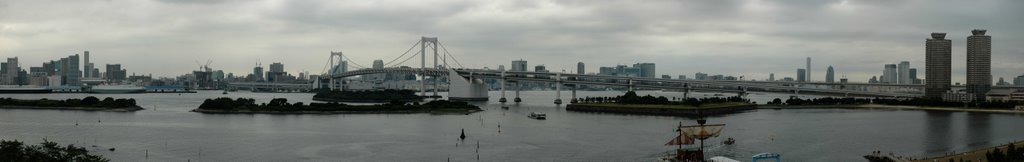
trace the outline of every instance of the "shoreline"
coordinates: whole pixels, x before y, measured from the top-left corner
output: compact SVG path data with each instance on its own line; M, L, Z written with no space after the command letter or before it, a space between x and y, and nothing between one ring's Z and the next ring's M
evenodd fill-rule
M756 110L758 105L751 104L747 105L720 106L716 107L704 107L682 108L655 108L635 107L638 106L645 106L634 104L616 105L610 106L606 105L584 104L570 104L566 106L566 110L570 111L589 112L607 113L616 114L630 114L645 115L668 116L673 116L694 117L701 114L710 116L737 113L749 110Z
M990 151L997 149L1001 150L1005 154L1008 147L1007 146L1011 143L1013 143L1015 147L1020 147L1024 145L1024 141L1015 141L991 147L987 147L975 150L964 152L951 154L943 156L934 157L930 157L923 159L911 160L914 162L932 162L937 160L941 162L953 160L953 161L968 160L974 160L983 159L987 160L985 154Z
M856 104L852 105L779 105L757 105L757 109L884 109L907 110L941 111L960 112L973 112L994 113L1017 114L1024 114L1024 111L1020 111L1003 109L989 109L973 108L951 107L938 107L918 106L896 105L870 104Z
M346 111L342 110L334 111L262 111L240 110L237 111L233 110L212 110L194 109L189 111L204 114L260 114L283 115L312 114L322 114L326 115L337 114L414 114L425 113L443 115L462 115L474 113L484 111L482 110L467 110L463 112L445 111Z
M133 112L137 111L144 110L144 108L137 106L130 107L124 108L104 108L82 107L49 107L27 106L0 106L0 109L11 109L34 110L65 110L88 111L93 111L116 112Z

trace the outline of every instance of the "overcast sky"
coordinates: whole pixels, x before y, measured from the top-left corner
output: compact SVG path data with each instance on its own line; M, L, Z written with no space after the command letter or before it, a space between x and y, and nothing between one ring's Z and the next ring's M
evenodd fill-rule
M965 41L972 28L988 29L993 38L993 76L1010 80L1024 71L1024 0L792 0L780 1L758 0L572 0L562 1L540 0L132 0L0 0L0 57L19 57L22 67L41 66L41 62L89 50L98 68L107 63L120 63L129 73L177 76L198 68L197 62L212 61L211 67L239 74L250 74L258 59L266 66L272 62L282 62L288 72L296 73L302 70L321 74L331 51L342 51L360 65L370 65L374 59L392 60L404 52L422 36L436 36L464 66L475 68L509 66L511 60L524 59L531 65L544 64L551 71L575 71L576 62L586 62L588 72L596 72L598 67L641 62L657 63L657 74L693 76L697 72L742 76L749 79L766 79L769 73L776 73L776 78L795 77L796 68L803 68L806 57L813 57L813 80L824 80L825 67L834 65L838 76L847 75L853 82L863 82L872 76L880 75L884 64L894 64L907 59L924 78L924 42L931 32L946 32L953 43L953 82L963 82L965 73ZM418 65L418 61L408 61L407 65Z

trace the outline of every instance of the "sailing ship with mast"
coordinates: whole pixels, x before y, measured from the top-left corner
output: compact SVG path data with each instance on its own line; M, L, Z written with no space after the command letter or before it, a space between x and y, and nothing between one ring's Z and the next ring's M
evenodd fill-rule
M666 146L677 145L676 155L663 158L662 160L682 162L700 162L704 161L704 140L714 137L718 137L726 124L706 124L706 120L702 118L697 120L698 125L683 126L681 121L675 131L679 133L677 136L664 145ZM682 145L694 145L699 139L699 147L693 148L688 148L684 149Z

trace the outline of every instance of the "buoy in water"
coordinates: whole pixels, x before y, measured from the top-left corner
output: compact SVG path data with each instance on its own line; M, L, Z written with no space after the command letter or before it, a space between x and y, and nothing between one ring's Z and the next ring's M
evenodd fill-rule
M459 138L461 139L459 140L464 140L466 137L465 132L464 134L464 129L462 129L461 134Z
M109 151L115 151L115 148L110 148Z

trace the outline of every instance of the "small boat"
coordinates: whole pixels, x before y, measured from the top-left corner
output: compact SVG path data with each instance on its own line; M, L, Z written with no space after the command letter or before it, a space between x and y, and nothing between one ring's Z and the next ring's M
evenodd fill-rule
M731 138L727 138L727 140L723 141L723 144L727 145L731 145L735 143L735 139L734 139L730 137Z
M545 120L546 118L546 114L537 112L531 112L528 116L528 117L540 120Z

